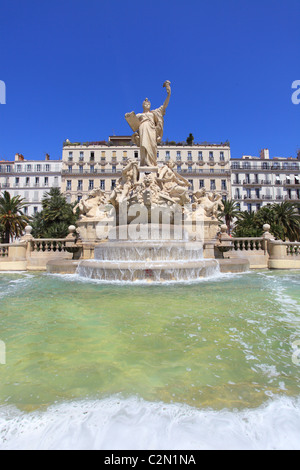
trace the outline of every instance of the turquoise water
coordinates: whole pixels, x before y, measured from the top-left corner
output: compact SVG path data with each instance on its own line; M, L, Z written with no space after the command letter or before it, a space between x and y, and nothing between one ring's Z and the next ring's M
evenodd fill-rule
M281 272L262 271L236 275L221 275L195 283L175 284L108 284L87 281L78 277L23 273L0 274L0 339L5 345L5 364L0 364L0 448L267 448L300 448L299 364L295 342L300 339L300 271Z

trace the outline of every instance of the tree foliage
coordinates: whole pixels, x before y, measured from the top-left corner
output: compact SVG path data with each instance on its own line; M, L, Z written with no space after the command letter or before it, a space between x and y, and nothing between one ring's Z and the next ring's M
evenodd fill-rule
M250 212L244 211L236 215L236 219L234 225L233 235L236 237L260 237L263 233L263 224L270 224L270 233L274 235L275 238L285 241L300 241L300 217L298 205L289 201L286 201L280 204L275 203L271 205L262 207L256 212Z
M65 238L68 234L68 227L71 225L75 225L79 215L73 213L73 205L66 202L66 198L61 193L59 188L51 188L50 191L45 194L42 200L42 211L37 213L33 218L32 223L33 230L32 231L32 235L36 238Z
M26 202L25 204L24 199L19 196L11 197L10 192L4 191L3 195L0 196L0 235L1 241L5 243L9 243L16 237L20 237L22 234L25 227L28 223L29 219L23 212L24 207L26 207Z

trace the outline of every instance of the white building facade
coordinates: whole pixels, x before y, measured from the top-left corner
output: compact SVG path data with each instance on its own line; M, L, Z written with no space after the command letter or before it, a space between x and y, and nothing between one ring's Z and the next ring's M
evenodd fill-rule
M94 188L99 188L108 193L112 191L117 181L120 177L123 169L129 159L139 159L139 148L131 142L131 136L111 136L108 141L82 143L72 143L67 140L64 144L62 155L63 164L62 169L62 192L69 202L75 202L79 200ZM226 199L231 197L230 147L228 143L222 144L211 144L207 143L190 145L186 144L169 144L165 143L158 146L157 159L159 168L171 159L176 162L175 170L190 182L190 195L194 191L204 188L209 192L214 191Z
M260 154L260 157L244 156L241 158L233 158L231 161L231 177L232 197L239 205L241 210L254 211L265 205L287 201L296 201L300 202L300 157L292 158L275 157L270 159L268 149L263 149Z
M42 199L45 193L52 188L61 188L61 182L62 160L51 160L48 154L44 160L26 160L21 154L15 154L15 162L0 162L0 191L7 190L12 196L20 196L27 204L24 210L25 215L31 216L42 210Z

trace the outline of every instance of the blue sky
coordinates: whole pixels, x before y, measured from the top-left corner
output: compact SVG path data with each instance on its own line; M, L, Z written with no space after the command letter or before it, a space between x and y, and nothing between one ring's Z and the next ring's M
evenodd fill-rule
M0 105L0 159L12 159L15 153L22 153L26 158L41 159L48 152L52 158L61 158L63 141L68 138L72 141L95 141L108 139L108 135L130 135L131 131L124 118L125 112L142 111L142 101L148 96L154 109L163 103L166 93L162 85L167 78L171 81L172 95L165 119L164 139L182 141L192 132L196 142L230 140L232 157L239 157L245 154L258 155L260 148L269 148L271 156L295 156L300 146L300 105L291 103L292 82L300 79L300 0L148 0L50 0L0 0L0 40L1 48L0 79L6 83L6 105Z

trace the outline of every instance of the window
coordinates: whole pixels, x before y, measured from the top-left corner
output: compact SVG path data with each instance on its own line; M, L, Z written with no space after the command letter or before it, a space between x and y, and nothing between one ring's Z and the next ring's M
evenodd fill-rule
M79 203L82 199L82 197L80 194L77 198L77 200Z
M72 166L68 166L68 172L71 173L72 173Z
M188 161L192 161L192 152L190 151L188 151Z
M189 189L193 190L194 188L193 181L194 180L190 179L188 181L190 185L189 188Z
M49 185L49 179L50 178L46 177L44 179L44 185L47 186Z
M29 165L26 165L26 170L27 172L31 172L32 171L32 167L31 164L27 164Z
M181 159L181 151L177 151L176 158L177 161L180 161Z
M166 151L165 159L166 161L170 160L170 151Z
M42 165L38 164L36 166L36 171L39 172L41 171L41 166Z
M83 174L83 169L84 169L82 165L80 166L79 167L79 173L82 174Z
M50 171L50 166L51 165L47 164L45 166L45 171L48 172Z
M90 160L93 161L94 161L95 157L94 152L93 150L91 153L90 151Z
M89 180L89 190L93 190L94 188L94 180Z
M67 191L70 191L72 188L72 181L71 180L67 180L67 186L66 187Z
M83 180L78 180L78 185L77 190L78 190L82 191L83 189Z
M113 190L115 188L116 184L116 180L114 179L112 180L111 181L111 189Z
M100 188L101 190L105 190L105 180L100 180Z
M215 180L210 180L210 188L211 190L215 190L216 188Z
M29 186L30 184L30 178L28 177L26 177L25 184L25 186Z
M81 151L80 150L79 161L83 161L84 159L84 153L85 152Z
M204 181L205 180L201 179L199 181L199 188L204 188L205 184L204 186Z
M220 151L220 161L224 161L225 160L224 156L224 152L222 151Z
M232 164L232 168L235 169L239 169L240 167L240 163L238 162L233 162Z
M209 160L212 161L214 160L214 156L212 151L210 151L209 154Z
M35 177L35 186L38 187L40 182L39 177Z
M90 171L92 174L95 170L95 166L94 165L90 165Z
M73 160L73 152L71 151L69 151L68 160L71 161Z
M19 185L19 181L20 183L19 177L16 177L15 180L15 186L18 187Z
M112 172L115 173L116 171L116 165L112 165Z
M22 166L21 165L17 165L16 170L17 168L17 172L21 172L22 168Z
M188 172L192 172L192 166L190 165L188 165Z
M34 214L37 214L38 210L38 207L35 206L33 210L34 210Z
M138 151L134 151L134 156L137 160L138 156Z
M181 172L181 165L177 165L177 172Z
M227 187L226 180L221 180L221 189L223 190L227 190Z
M203 152L202 151L198 151L198 160L201 161L203 160Z

